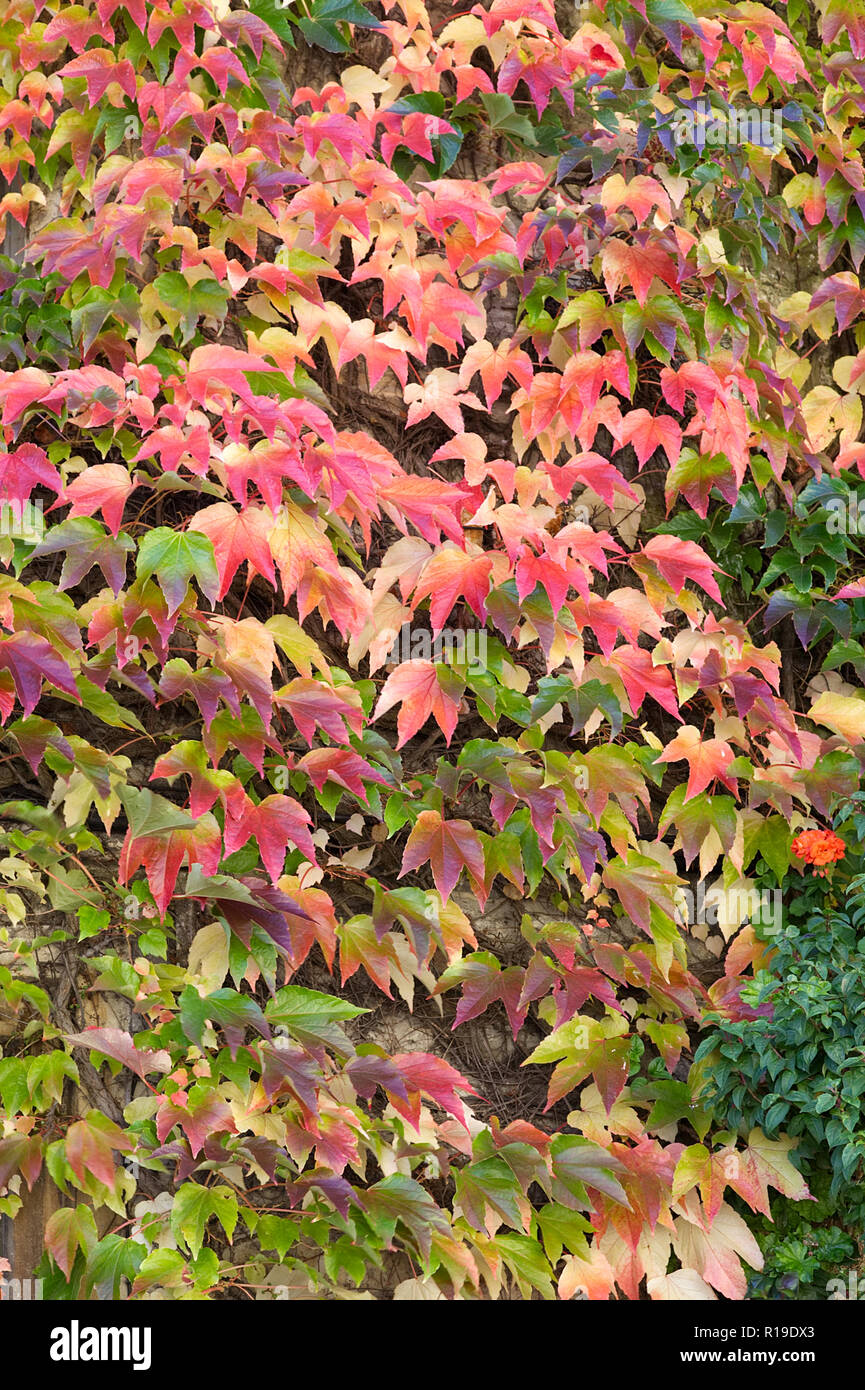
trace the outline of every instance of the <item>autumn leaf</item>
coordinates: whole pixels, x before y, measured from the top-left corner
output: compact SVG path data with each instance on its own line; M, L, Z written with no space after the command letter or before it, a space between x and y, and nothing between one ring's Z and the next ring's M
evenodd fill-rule
M257 806L247 797L244 808L230 807L225 826L225 852L230 855L242 847L253 835L272 882L275 886L283 873L287 846L289 842L299 848L307 859L314 863L316 859L316 851L308 829L310 821L309 813L294 799L285 795L275 794L265 797Z
M64 1149L66 1159L79 1183L85 1188L91 1175L108 1188L113 1188L116 1172L112 1151L131 1152L135 1146L134 1140L116 1124L96 1110L91 1110L84 1119L75 1122L66 1131Z
M201 533L211 541L219 576L219 586L216 596L217 600L224 598L240 565L246 561L250 578L258 573L275 588L276 581L269 539L273 526L272 516L269 510L251 506L240 512L227 503L219 503L195 513L189 525L189 531Z
M356 752L346 748L330 749L312 749L298 760L298 769L307 773L318 790L322 790L328 780L343 787L364 802L368 802L368 796L363 782L370 782L384 786L388 785L386 778Z
M865 700L861 700L856 696L838 694L831 691L824 691L813 702L809 711L809 718L834 730L851 744L858 745L865 741Z
M98 1235L91 1208L83 1203L73 1207L65 1207L53 1212L46 1223L44 1235L45 1247L68 1280L79 1249L85 1254L97 1243Z
M642 549L642 554L648 556L658 568L662 576L671 586L676 594L681 593L687 578L692 579L720 604L721 595L714 577L719 568L696 542L683 540L671 535L659 535L651 538Z
M482 623L486 618L485 600L489 590L491 576L495 567L494 557L484 552L471 554L456 547L446 547L433 556L424 567L413 595L414 608L425 597L430 596L430 615L434 633L442 631L459 595L463 595L469 606Z
M73 502L68 516L89 516L100 509L111 534L116 537L120 529L126 500L136 486L126 468L115 464L98 464L87 468L68 485L61 500Z
M674 261L660 246L648 242L643 245L629 245L623 240L613 238L605 244L602 254L603 275L608 294L613 297L625 283L633 287L639 305L645 305L653 280L657 277L676 291L679 284Z
M21 630L0 638L0 669L6 669L11 675L26 718L30 715L39 700L44 680L48 681L80 703L80 697L70 667L46 638Z
M666 745L656 759L658 763L667 763L683 759L688 760L689 772L685 801L690 800L711 785L717 779L736 795L738 785L736 779L730 776L728 769L734 758L734 751L727 742L715 738L705 739L697 728L691 725L683 725L677 736Z
M337 742L347 743L349 732L361 733L363 720L362 711L358 702L341 695L338 691L318 680L298 677L280 690L274 697L274 703L288 710L303 738L310 744L318 726Z
M170 1055L164 1050L139 1049L135 1047L132 1036L123 1029L92 1027L81 1033L66 1035L66 1041L102 1054L122 1063L126 1067L145 1081L147 1072L168 1072L171 1068Z
M434 994L438 994L458 984L462 986L462 993L453 1024L454 1029L463 1023L482 1014L493 1003L500 1000L504 1004L515 1039L525 1019L528 1005L521 1005L520 996L525 972L514 966L502 970L496 957L488 952L474 952L448 968L439 978Z
M710 1285L725 1297L732 1299L744 1299L747 1288L747 1277L742 1266L742 1259L758 1271L763 1268L763 1255L743 1219L724 1202L709 1225L694 1195L683 1200L688 1217L675 1217L674 1248L684 1267L692 1268Z
M129 823L120 856L119 867L120 882L126 884L138 866L144 866L160 914L164 916L174 890L178 873L185 859L189 865L199 864L207 875L216 871L221 854L223 838L213 814L208 813L194 820L165 799L147 790L138 790L127 786L120 788L118 793L126 811Z
M676 890L683 881L676 874L665 869L654 860L630 850L625 858L618 857L611 860L604 870L603 877L607 886L617 893L628 915L646 932L650 932L650 904L654 903L665 915L672 919L676 916Z
M437 811L425 810L418 816L405 848L399 878L429 861L437 889L444 902L450 897L463 869L467 869L473 890L481 903L485 901L483 849L476 830L466 820L444 820Z
M623 418L621 428L621 443L633 445L641 469L658 448L663 449L671 467L675 467L681 451L682 435L681 428L671 416L660 414L653 416L643 408L626 413Z
M411 1098L427 1096L465 1126L468 1118L464 1107L457 1093L462 1091L474 1096L479 1094L457 1069L442 1058L428 1052L394 1053L390 1059L401 1076L409 1094L409 1101L403 1113L408 1118L417 1118L419 1110ZM398 1097L391 1102L398 1108Z
M424 724L429 716L433 716L449 744L456 725L464 682L457 674L442 664L420 659L413 659L402 663L390 674L380 694L373 718L377 720L397 703L402 705L397 721L398 735L397 748L402 748Z
M795 1201L808 1200L811 1195L803 1174L790 1162L790 1153L796 1146L796 1141L785 1135L770 1140L756 1127L749 1133L747 1144L733 1156L736 1160L727 1164L726 1169L729 1183L752 1209L770 1215L769 1187L774 1188L784 1196Z
M133 540L123 532L116 537L109 535L100 523L89 517L70 517L49 530L34 548L31 558L38 558L44 555L63 553L64 557L58 588L62 590L76 586L97 565L116 596L125 585L128 555L136 549Z

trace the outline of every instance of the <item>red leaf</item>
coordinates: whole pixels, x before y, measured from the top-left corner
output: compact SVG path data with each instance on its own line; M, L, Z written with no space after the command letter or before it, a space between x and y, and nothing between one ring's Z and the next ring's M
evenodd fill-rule
M394 1054L390 1059L402 1075L408 1091L425 1094L465 1125L467 1119L465 1111L456 1093L459 1089L475 1096L480 1095L453 1066L432 1054L420 1053ZM398 1100L391 1096L392 1104L399 1110Z
M614 298L624 282L630 284L641 307L647 302L652 282L657 277L678 292L678 278L674 261L660 246L649 243L643 246L631 245L615 237L606 242L602 252L602 262L604 281L609 295Z
M122 1029L93 1027L80 1033L65 1035L65 1040L73 1045L85 1047L118 1061L145 1081L146 1073L155 1071L167 1073L171 1070L170 1054L166 1050L136 1049L132 1036Z
M432 544L439 544L442 531L457 544L463 544L463 531L459 520L462 508L471 495L463 488L448 485L431 478L409 476L380 489L379 498L386 511L400 531L407 535L407 522L411 522L422 536Z
M328 780L342 786L365 802L369 801L363 781L387 785L386 779L358 754L349 748L323 749L312 749L301 757L297 764L298 769L307 773L318 790L322 789Z
M124 466L116 464L97 464L87 468L68 485L63 496L55 507L69 500L72 504L69 516L90 516L101 510L106 524L115 537L120 529L126 500L136 485Z
M457 962L441 979L433 994L457 982L462 986L462 993L456 1012L453 1028L484 1013L489 1006L497 1001L503 1002L515 1039L525 1019L529 1004L521 1004L521 994L525 972L520 966L510 966L502 970L496 958L488 952L477 952Z
M477 832L469 822L464 820L445 821L437 811L427 810L421 812L410 834L404 853L399 878L426 862L430 863L436 887L444 902L450 897L464 867L468 871L475 894L482 905L487 897L484 882L484 859L482 845Z
M714 599L721 604L721 594L713 575L719 568L696 542L683 540L671 535L656 535L651 538L643 548L643 553L654 562L662 576L671 586L677 595L681 592L687 579L692 579Z
M108 87L116 82L127 96L134 100L136 93L135 73L132 64L128 59L119 61L109 49L96 48L88 50L72 60L59 70L59 77L85 78L88 103L92 107L98 103Z
M656 762L665 763L686 759L689 765L689 777L685 798L685 802L697 795L717 779L721 780L727 788L737 795L739 783L728 775L727 769L734 758L733 750L727 742L715 738L705 739L697 728L691 725L684 725L675 738L669 742L657 757Z
M83 1204L73 1208L65 1207L54 1212L47 1221L44 1233L44 1246L68 1280L79 1249L85 1252L97 1242L97 1232L91 1209Z
M274 704L288 709L300 733L307 743L311 743L317 726L322 729L338 743L347 743L349 730L360 736L363 728L363 713L359 701L353 702L331 687L316 679L298 677L285 686L274 698ZM354 695L354 691L349 687L348 693Z
M131 1137L105 1116L96 1111L91 1111L86 1118L71 1125L66 1134L65 1145L65 1156L73 1172L81 1184L86 1185L89 1177L94 1176L108 1188L113 1188L115 1179L115 1168L112 1149L129 1152L136 1147Z
M3 403L3 425L10 424L32 404L46 395L51 387L51 379L45 371L32 367L28 367L5 375L0 384L0 399ZM8 468L11 456L6 455L4 462L4 475ZM16 456L25 449L34 450L35 446L28 445L16 452Z
M343 985L362 964L368 975L381 990L391 999L391 964L397 971L401 969L393 941L393 934L389 932L379 938L371 918L359 915L338 927L341 979Z
M70 667L57 653L51 643L44 638L35 634L22 631L0 639L0 668L8 669L12 676L19 699L23 707L25 716L31 714L40 697L43 680L49 681L80 703L80 699Z
M199 531L208 536L213 545L220 579L217 601L224 598L240 565L247 561L250 578L257 572L275 588L276 584L273 558L268 541L275 522L269 510L250 506L244 511L238 511L228 503L217 503L196 513L189 524L189 529Z
M180 826L153 834L134 835L131 825L127 832L121 852L119 864L119 881L124 885L139 866L144 866L150 887L160 913L164 916L172 896L180 868L185 858L189 865L200 864L207 875L215 874L221 856L222 842L218 824L212 814L208 813L186 827Z
M424 597L431 596L430 611L433 632L438 633L443 629L457 599L462 595L476 616L483 622L486 618L485 600L490 588L490 578L494 563L494 556L488 552L470 553L456 547L446 547L432 556L424 567L413 596L413 609Z
M381 692L373 717L374 721L396 704L403 702L398 718L398 750L423 726L431 713L449 742L456 726L464 683L455 673L430 661L418 659L403 662L389 676Z
M653 415L643 408L627 412L623 418L621 428L622 445L633 444L641 469L659 446L664 450L671 467L675 466L681 451L682 429L671 416L663 414Z
M175 1125L179 1125L187 1136L193 1156L197 1156L210 1135L219 1132L236 1133L229 1105L213 1091L208 1090L190 1100L185 1092L179 1091L163 1098L156 1113L157 1138L162 1144Z
M191 694L204 718L205 729L209 729L218 708L220 698L224 700L236 718L240 719L240 703L233 683L227 674L216 669L206 667L201 670L193 670L183 658L174 658L163 666L160 692L171 700L182 694Z
M41 1170L43 1158L42 1140L37 1136L30 1136L14 1133L0 1140L0 1191L4 1191L13 1175L20 1171L31 1189Z
M307 811L291 797L277 794L267 797L256 806L247 797L247 805L242 815L237 819L227 816L225 826L225 854L230 855L247 843L251 835L255 837L262 859L273 883L277 883L283 872L287 845L293 843L312 863L316 863L316 851L308 830L310 817Z
M587 450L560 467L546 460L542 465L550 477L557 496L566 501L570 498L575 485L581 484L592 489L611 507L615 504L615 493L620 492L637 502L637 495L629 484L614 466L600 455Z
M20 446L10 453L0 455L0 491L5 499L20 504L27 500L37 485L44 486L59 495L63 487L62 480L57 470L49 461L44 451L36 445L27 443Z
M649 651L627 644L618 647L609 655L608 664L616 670L623 683L634 715L638 712L646 694L650 694L659 704L677 719L681 720L675 688L670 672L662 666L654 667Z

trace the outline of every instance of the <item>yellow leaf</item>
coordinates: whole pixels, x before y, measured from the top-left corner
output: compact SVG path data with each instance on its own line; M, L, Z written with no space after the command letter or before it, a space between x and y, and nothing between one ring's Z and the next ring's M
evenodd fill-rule
M802 410L807 425L811 448L816 452L826 448L834 440L837 430L833 422L833 413L840 399L839 393L829 386L823 385L812 388L803 399Z
M671 1273L649 1280L647 1284L647 1292L653 1301L703 1301L716 1300L716 1295L697 1272L690 1268L682 1268Z
M229 946L225 928L219 923L211 923L201 928L192 941L189 952L189 975L195 978L195 984L205 987L205 993L209 994L222 986L229 969Z
M834 730L853 744L865 742L865 698L841 695L825 691L812 705L809 714L809 718Z
M387 90L389 84L371 69L361 65L354 65L341 72L340 82L349 100L358 104L368 118L375 112L375 96Z
M288 658L296 669L303 677L310 678L314 666L329 682L332 678L330 668L318 644L301 627L296 620L283 612L268 619L265 625L273 636L280 649Z
M810 361L782 345L776 349L775 358L775 367L780 375L790 377L798 389L802 389L811 374L812 368Z

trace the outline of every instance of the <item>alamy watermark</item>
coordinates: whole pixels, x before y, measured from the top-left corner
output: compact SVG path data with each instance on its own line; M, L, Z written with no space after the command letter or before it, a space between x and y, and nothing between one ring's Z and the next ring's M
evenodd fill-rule
M152 1329L148 1327L81 1326L76 1318L69 1325L52 1328L49 1354L52 1361L63 1362L91 1361L112 1362L131 1362L133 1371L149 1370L152 1359Z
M857 1270L849 1270L847 1280L837 1277L827 1280L826 1293L828 1301L850 1301L865 1300L865 1280Z
M44 535L43 503L41 499L30 499L23 501L17 499L0 501L0 536L31 543L38 543Z
M757 889L749 885L726 888L712 885L708 888L700 881L695 892L689 888L679 887L675 895L677 911L683 924L706 924L712 926L731 922L738 925L747 920L760 926L765 935L776 935L781 929L783 921L783 892L779 889Z
M822 505L827 513L826 530L829 534L854 535L865 535L865 493L848 489L844 494L828 498Z
M679 145L692 145L701 150L705 147L734 147L744 143L770 148L780 147L783 143L783 117L781 108L757 107L741 108L731 107L721 110L700 99L694 107L680 109L672 124L675 142Z
M487 632L482 629L444 629L434 637L430 631L419 628L413 629L410 624L404 624L397 634L391 629L385 630L382 636L394 639L387 657L389 663L397 665L412 661L443 662L458 666L467 666L471 671L486 670L487 650Z
M12 1278L8 1274L0 1276L0 1301L34 1301L43 1299L43 1280L39 1278Z

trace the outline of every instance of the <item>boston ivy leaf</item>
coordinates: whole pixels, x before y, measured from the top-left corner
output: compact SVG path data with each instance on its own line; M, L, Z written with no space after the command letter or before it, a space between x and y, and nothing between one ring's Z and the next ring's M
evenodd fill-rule
M270 1038L271 1031L265 1016L255 1001L230 989L221 989L202 997L193 986L187 986L180 997L180 1021L184 1034L197 1046L201 1046L206 1024L209 1020L220 1027L225 1033L233 1055L242 1041L247 1028L252 1028L263 1037Z
M63 590L76 586L96 564L114 593L118 594L125 583L128 556L135 550L135 544L131 537L122 532L116 537L110 535L102 524L90 517L71 517L50 529L29 555L31 560L62 552L65 556L58 587Z
M176 1238L188 1246L194 1258L198 1256L202 1248L208 1223L214 1215L230 1242L232 1239L237 1220L238 1208L237 1198L230 1188L223 1185L207 1187L194 1183L185 1183L178 1190L171 1209L171 1229Z
M166 527L159 527L147 532L140 543L136 561L136 570L139 580L144 581L153 574L158 578L168 603L169 617L179 608L186 595L190 579L195 576L209 602L214 603L219 590L219 579L213 545L210 539L196 530L179 532Z

